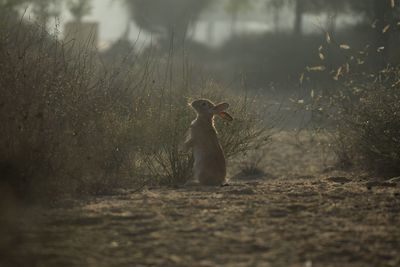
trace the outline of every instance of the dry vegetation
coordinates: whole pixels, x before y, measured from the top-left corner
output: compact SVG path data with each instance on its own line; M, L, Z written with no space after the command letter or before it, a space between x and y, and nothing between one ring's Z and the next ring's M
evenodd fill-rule
M367 52L363 51L356 51L354 56L348 55L349 60L330 73L333 77L332 85L322 90L316 90L312 92L311 104L306 107L312 111L317 122L318 130L324 132L330 136L331 142L331 148L336 154L338 167L346 169L353 168L364 170L381 177L391 177L400 175L400 122L400 91L400 75L399 66L388 65L381 70L372 70L363 66Z
M216 101L222 99L232 102L232 112L236 118L234 123L221 127L221 139L229 158L269 139L262 139L266 130L250 107L251 98L230 96L224 89L210 83L199 85L191 84L192 75L186 61L177 59L172 53L166 58L156 58L148 55L144 58L137 58L135 65L129 67L121 62L110 68L102 65L96 54L87 48L75 47L73 43L63 44L40 27L10 20L2 20L0 39L1 102L0 169L2 176L1 187L16 191L19 196L26 196L58 198L63 196L104 193L123 184L159 183L168 184L178 184L189 178L191 157L187 152L182 151L181 144L194 114L187 106L190 97L208 97Z
M339 107L342 109L342 123L338 125L340 130L339 134L343 136L346 131L346 137L342 138L343 146L348 148L344 151L352 158L356 164L380 176L400 176L400 114L399 71L398 67L389 67L381 71L368 77L364 76L346 86L346 96L344 93ZM345 104L351 107L347 113L344 113Z

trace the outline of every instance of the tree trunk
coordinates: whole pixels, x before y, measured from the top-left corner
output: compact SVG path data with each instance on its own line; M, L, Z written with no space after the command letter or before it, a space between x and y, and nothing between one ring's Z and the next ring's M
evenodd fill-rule
M131 22L129 19L126 23L126 27L120 39L123 40L129 40L129 37L131 29Z
M208 44L212 44L214 43L215 27L215 22L211 20L208 22L207 23L207 40Z
M293 34L296 36L301 36L302 34L303 23L304 5L304 0L295 0L295 16L294 23Z
M275 33L279 33L280 27L280 11L277 7L275 10L274 8L273 19Z
M239 12L235 11L234 12L233 11L231 15L230 28L230 33L232 37L236 35L237 22L238 18L238 13Z
M167 34L167 38L166 41L169 42L169 49L177 49L183 46L185 42L189 28L189 24L187 23L183 24L182 22L182 25L176 25L178 26L171 25L168 30Z
M334 35L336 30L337 16L338 18L338 13L336 10L334 11L330 14L329 13L328 22L328 32L332 35Z

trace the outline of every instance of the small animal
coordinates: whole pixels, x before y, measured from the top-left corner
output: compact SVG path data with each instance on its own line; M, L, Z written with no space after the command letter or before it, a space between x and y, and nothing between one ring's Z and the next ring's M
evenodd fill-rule
M214 116L217 115L229 121L233 120L232 116L225 111L230 105L227 103L214 104L209 100L205 99L201 99L188 104L193 108L197 115L196 119L191 124L187 138L184 145L187 149L191 147L193 150L194 159L193 174L193 180L200 183L201 185L212 186L219 186L225 184L226 170L226 163L223 151L217 136L217 132L214 125ZM189 184L194 181L188 181Z

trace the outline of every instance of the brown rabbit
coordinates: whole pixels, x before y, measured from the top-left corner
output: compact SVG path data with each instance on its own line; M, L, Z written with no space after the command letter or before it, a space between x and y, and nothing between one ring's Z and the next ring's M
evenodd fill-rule
M229 103L222 103L215 106L211 101L204 99L194 101L189 105L196 111L197 115L196 119L191 124L188 136L185 144L186 148L192 147L194 156L194 165L193 169L194 177L194 181L198 181L201 185L216 186L222 185L225 181L226 171L226 163L224 154L218 139L216 130L214 126L214 116L218 115L227 120L232 121L233 119L225 110L229 107Z

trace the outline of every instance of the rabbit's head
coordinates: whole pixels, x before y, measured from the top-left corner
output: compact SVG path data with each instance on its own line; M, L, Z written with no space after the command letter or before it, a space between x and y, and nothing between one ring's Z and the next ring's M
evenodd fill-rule
M224 102L216 105L214 104L210 101L206 99L199 99L201 100L197 100L193 101L190 105L196 112L199 116L204 116L212 118L214 115L218 115L224 119L229 120L227 121L232 121L233 119L231 115L225 111L229 106L229 104Z

